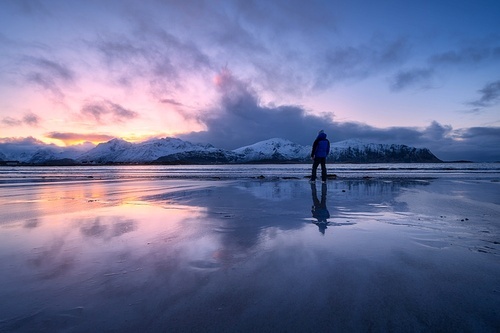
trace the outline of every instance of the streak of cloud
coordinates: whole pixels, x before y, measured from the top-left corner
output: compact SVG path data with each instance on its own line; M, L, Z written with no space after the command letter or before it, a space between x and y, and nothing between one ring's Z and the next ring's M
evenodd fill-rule
M431 56L428 60L429 64L438 65L443 65L476 64L485 61L491 61L500 60L500 46L486 46L481 45L477 46L467 46L457 50L452 50L436 54Z
M59 87L54 79L42 73L38 72L31 72L26 77L27 82L31 83L41 88L46 91L50 92L54 98L59 99L63 99L65 95Z
M61 64L54 61L42 58L28 57L28 61L52 77L57 78L66 83L71 83L74 79L74 74L72 70L65 66Z
M84 104L80 111L82 115L86 118L94 121L98 123L104 123L108 121L113 121L121 123L127 120L133 119L138 117L139 115L137 112L127 109L120 105L112 102L108 100L102 100L100 101L89 101Z
M52 139L56 139L61 141L68 145L76 143L85 142L105 142L110 140L114 138L113 136L105 134L91 133L84 133L62 132L58 132L54 131L45 134L45 137Z
M40 121L40 117L37 115L31 112L26 112L21 119L19 119L12 117L7 117L3 118L1 122L5 125L10 127L21 126L25 124L32 127L37 127Z
M162 103L167 104L168 104L176 106L183 106L183 104L179 102L174 99L163 99L159 101Z
M478 90L480 97L476 100L469 103L468 104L475 107L479 108L483 108L492 106L500 103L500 80L488 83L482 89Z
M481 63L495 62L500 60L500 46L494 45L490 43L480 42L476 41L457 49L445 51L429 55L426 61L427 65L423 67L406 70L400 70L389 79L391 91L398 92L407 89L428 89L434 87L433 82L437 73L443 72L445 68L454 67L462 69L474 67Z
M374 74L378 74L381 71L393 68L402 63L408 57L410 46L406 40L401 38L393 41L378 40L374 39L370 44L357 46L336 47L325 52L323 59L319 59L320 61L317 67L317 74L315 88L323 89L327 88L333 84L348 79L363 79Z
M13 126L18 126L22 124L22 121L18 119L16 119L12 117L4 117L2 120L2 124L3 124L10 127L10 126L15 127Z
M434 75L434 70L430 68L416 68L410 70L398 72L392 79L390 84L391 90L396 91L400 91L407 88L412 87L421 88L423 89L430 88L432 84L432 79Z
M24 62L27 69L25 74L25 78L27 82L39 87L51 93L53 98L60 100L64 98L65 96L64 90L67 85L73 85L75 78L75 73L67 66L55 61L37 57L25 57Z

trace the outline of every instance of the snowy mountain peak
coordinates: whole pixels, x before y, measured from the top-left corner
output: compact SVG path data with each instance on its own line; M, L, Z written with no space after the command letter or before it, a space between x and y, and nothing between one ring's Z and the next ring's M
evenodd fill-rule
M233 150L234 152L238 151L248 149L264 151L267 150L272 150L278 148L289 146L294 146L298 145L292 142L292 141L280 138L272 138L270 139L258 142L254 144L246 146Z
M146 146L153 145L158 147L162 146L180 149L194 149L192 150L206 149L215 148L209 144L195 144L188 141L185 141L178 138L168 137L163 138L156 138L145 141L139 144Z
M331 144L332 147L346 148L349 147L357 147L365 145L367 145L368 144L360 139L354 138L355 139L350 139L332 143Z
M105 143L100 143L93 149L97 150L101 150L103 151L108 150L115 151L126 148L130 147L132 145L131 143L119 138L115 138Z
M310 148L299 145L289 140L277 138L270 139L255 143L255 144L243 147L233 150L235 153L244 155L244 161L265 160L274 160L278 161L283 160L288 160L292 161L297 160L301 160L308 156L310 152Z

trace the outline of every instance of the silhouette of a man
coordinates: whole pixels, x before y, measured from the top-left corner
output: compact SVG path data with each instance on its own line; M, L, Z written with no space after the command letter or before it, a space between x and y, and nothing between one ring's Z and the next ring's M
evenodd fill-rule
M327 179L326 159L330 151L330 143L325 132L322 130L320 130L317 137L314 142L312 148L311 154L311 158L313 161L312 171L311 178L311 182L315 182L317 175L317 169L320 164L321 166L321 172L322 182L325 183Z

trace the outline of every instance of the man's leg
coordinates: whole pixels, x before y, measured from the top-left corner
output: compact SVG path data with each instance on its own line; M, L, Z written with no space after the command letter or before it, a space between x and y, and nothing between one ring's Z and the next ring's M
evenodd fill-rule
M312 170L311 181L315 181L316 180L317 172L318 165L320 164L320 160L319 158L315 158L313 163Z
M321 167L322 177L322 181L326 181L327 179L327 175L326 162L326 158L321 158Z

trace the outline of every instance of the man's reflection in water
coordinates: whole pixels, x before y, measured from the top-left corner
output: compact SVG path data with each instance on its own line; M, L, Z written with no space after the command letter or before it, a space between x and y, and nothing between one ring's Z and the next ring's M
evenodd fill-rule
M322 183L321 188L321 200L318 199L317 191L315 183L311 183L311 188L313 204L311 212L312 212L313 217L317 219L317 222L312 222L318 226L320 232L324 235L327 227L329 223L326 219L330 218L330 214L326 206L327 187L326 183Z

